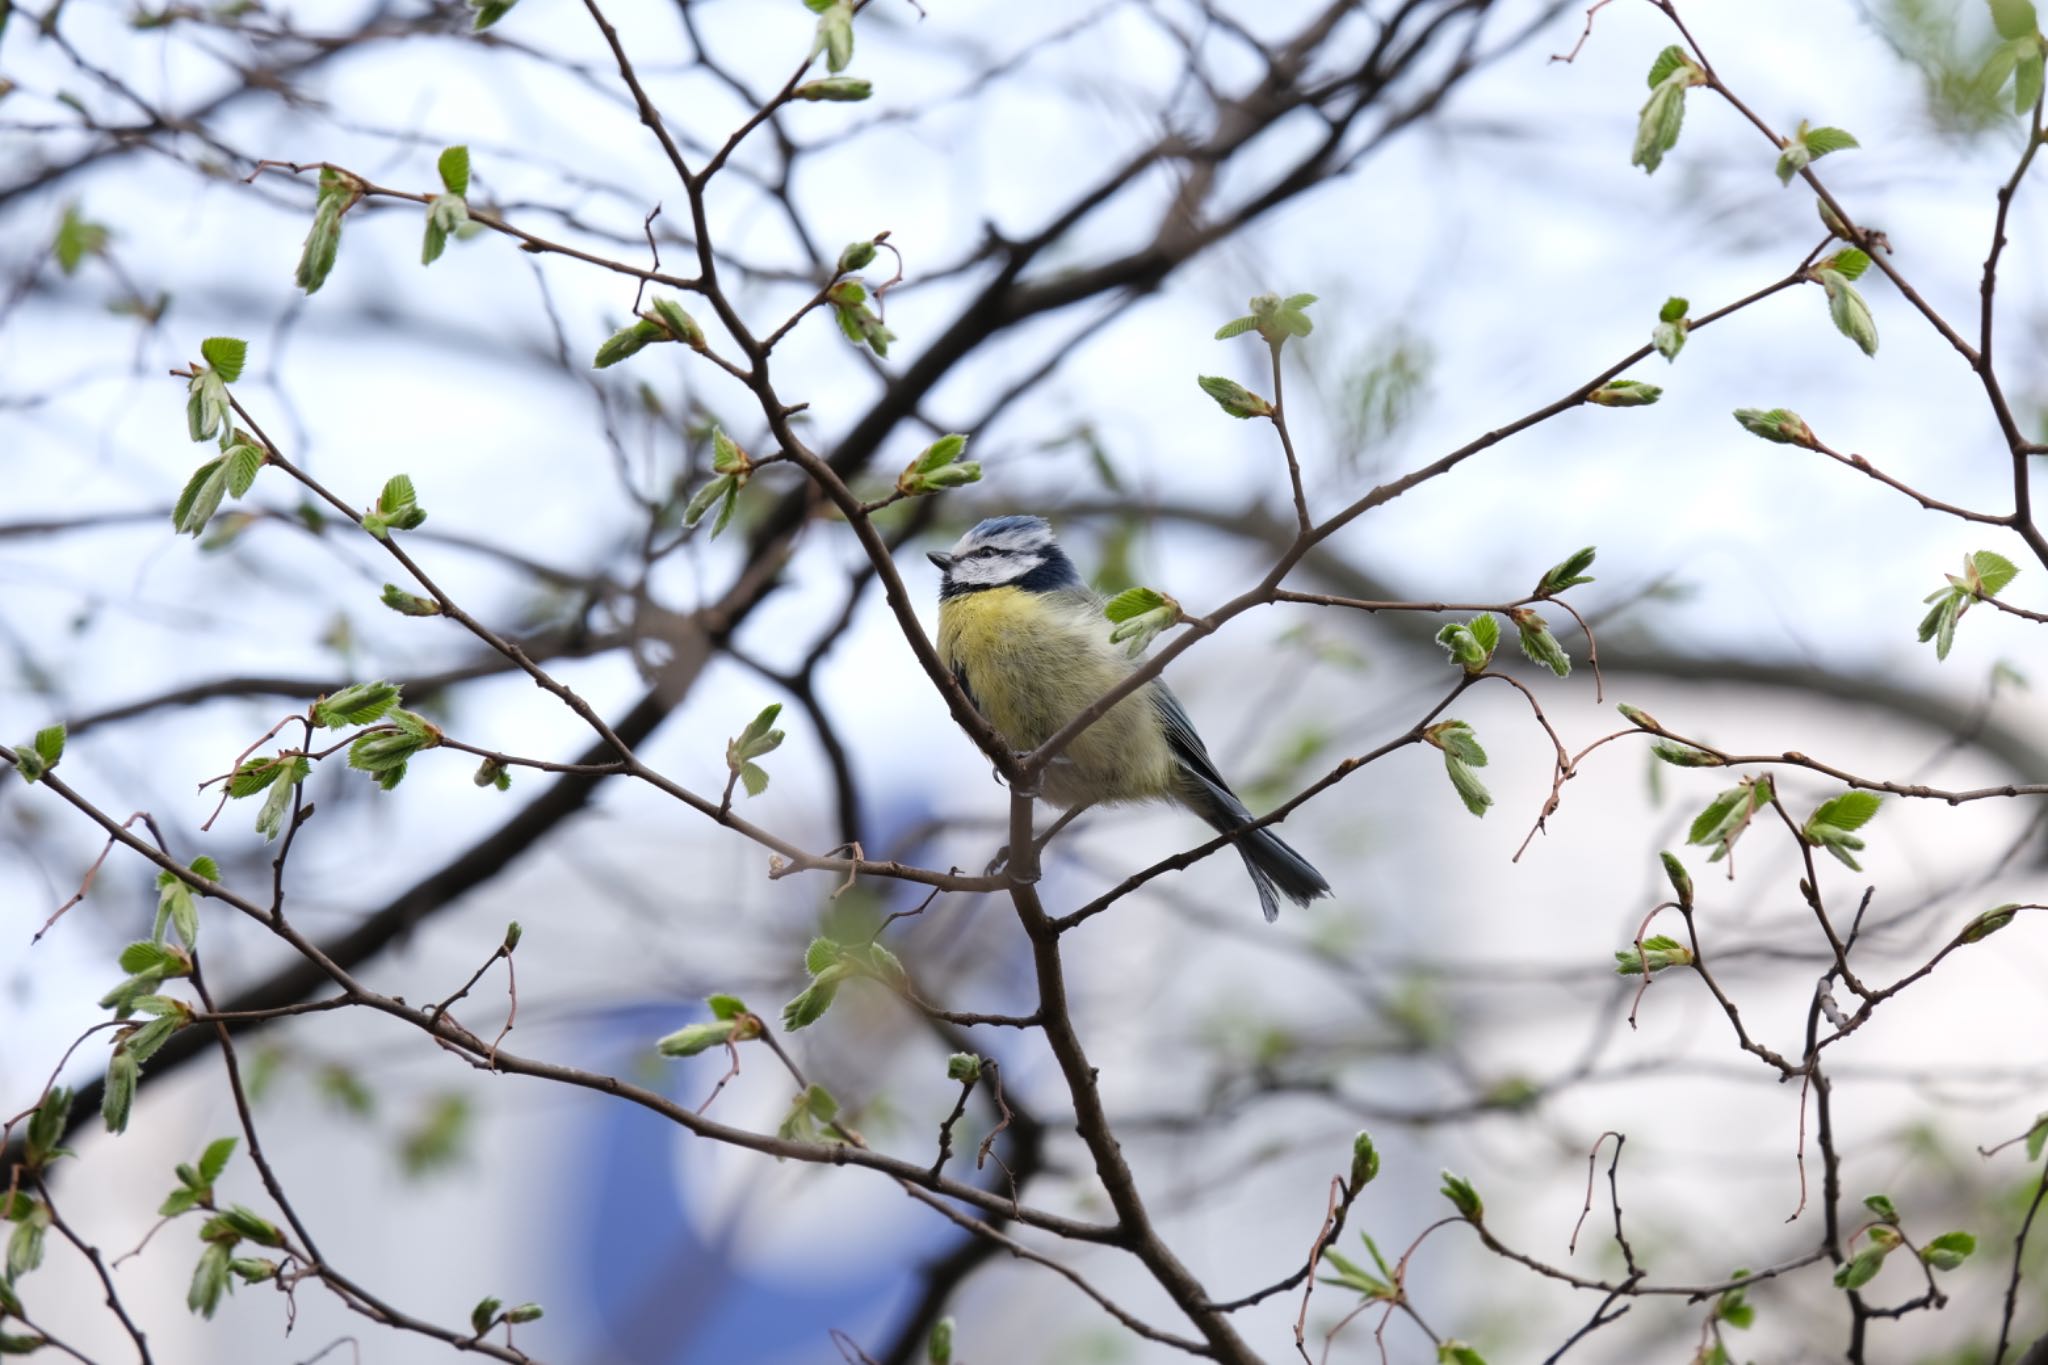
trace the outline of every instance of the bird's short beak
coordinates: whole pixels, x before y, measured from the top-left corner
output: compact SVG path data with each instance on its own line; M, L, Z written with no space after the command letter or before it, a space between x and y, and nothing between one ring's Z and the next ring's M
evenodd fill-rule
M949 553L934 551L928 553L929 560L942 572L949 570L954 560L954 556Z

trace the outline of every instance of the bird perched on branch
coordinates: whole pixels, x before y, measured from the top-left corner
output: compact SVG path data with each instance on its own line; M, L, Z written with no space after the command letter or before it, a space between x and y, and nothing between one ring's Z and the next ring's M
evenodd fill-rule
M949 550L928 555L941 572L938 652L977 709L1014 749L1033 750L1130 673L1136 664L1111 638L1101 599L1085 585L1042 517L1008 516L982 521ZM1070 810L1061 823L1086 806L1159 800L1184 806L1223 834L1239 830L1254 819L1217 770L1185 710L1163 682L1153 680L1123 699L1070 742L1043 774L1043 796ZM1258 891L1266 920L1276 919L1280 895L1299 904L1330 894L1327 882L1309 863L1266 827L1232 835Z

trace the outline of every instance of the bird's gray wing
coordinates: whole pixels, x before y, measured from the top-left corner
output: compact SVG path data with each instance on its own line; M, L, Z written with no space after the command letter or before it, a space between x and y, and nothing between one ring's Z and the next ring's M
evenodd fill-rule
M1235 810L1240 820L1249 818L1215 765L1187 713L1176 697L1162 682L1154 685L1154 703L1172 754L1192 775Z

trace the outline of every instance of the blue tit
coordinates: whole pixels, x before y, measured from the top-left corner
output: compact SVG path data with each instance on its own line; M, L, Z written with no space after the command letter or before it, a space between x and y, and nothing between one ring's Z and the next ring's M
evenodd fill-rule
M982 521L949 550L928 555L941 572L938 652L977 709L1016 751L1034 749L1129 673L1135 665L1122 648L1111 643L1102 600L1085 585L1042 517L1008 516ZM1184 806L1222 833L1238 829L1253 818L1220 775L1185 710L1164 683L1154 680L1131 694L1071 741L1043 775L1043 796L1073 811L1092 804L1165 801ZM1317 870L1266 827L1234 837L1270 922L1278 916L1278 895L1303 905L1330 892Z

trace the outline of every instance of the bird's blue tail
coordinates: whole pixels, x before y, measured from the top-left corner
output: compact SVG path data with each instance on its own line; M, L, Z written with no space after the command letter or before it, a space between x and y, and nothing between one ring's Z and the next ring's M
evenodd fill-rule
M1269 828L1261 827L1238 834L1233 838L1258 891L1265 920L1277 920L1280 895L1300 906L1330 894L1330 886L1318 870ZM1196 799L1188 804L1212 826L1225 835L1251 822L1254 818L1233 792L1202 775L1191 773L1196 779Z

